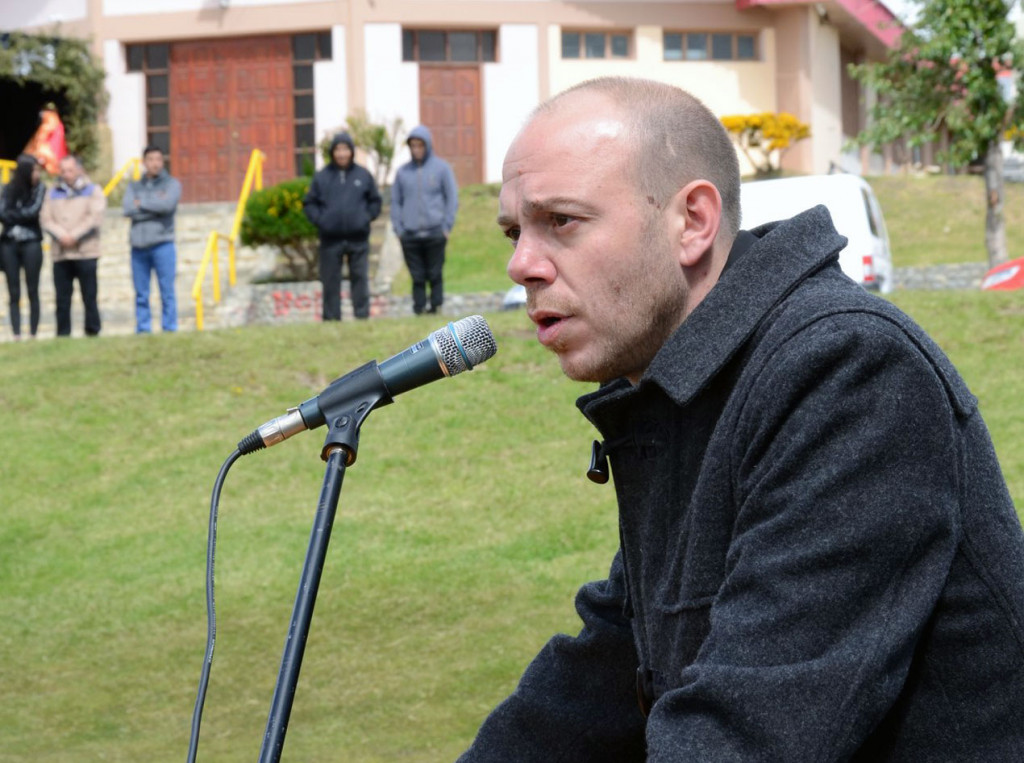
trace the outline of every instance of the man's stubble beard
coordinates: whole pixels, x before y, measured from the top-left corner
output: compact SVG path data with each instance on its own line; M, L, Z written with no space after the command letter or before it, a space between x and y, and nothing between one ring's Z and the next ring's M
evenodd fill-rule
M608 326L615 331L599 337L600 350L589 359L574 361L561 352L557 341L550 349L558 355L563 372L567 377L576 381L605 383L621 377L642 373L668 339L682 323L689 295L679 264L672 263L670 246L660 225L660 217L652 212L645 224L636 250L642 254L637 263L637 268L658 267L655 277L646 275L644 279L652 288L651 293L630 293L630 301L617 307L635 320L622 320L623 316L609 316ZM621 291L624 287L620 283L616 290Z

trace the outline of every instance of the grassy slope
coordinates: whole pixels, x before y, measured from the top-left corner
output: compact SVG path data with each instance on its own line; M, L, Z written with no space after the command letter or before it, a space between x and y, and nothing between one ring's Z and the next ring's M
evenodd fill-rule
M2 346L0 390L4 410L18 412L0 446L5 512L0 531L0 601L0 672L7 700L0 710L0 760L155 760L183 756L204 637L202 586L208 493L217 469L238 439L257 424L313 394L338 372L407 345L433 327L412 319L337 326L307 326L187 335ZM364 429L358 462L348 473L287 744L291 760L430 760L454 758L488 707L552 630L572 626L571 596L579 581L602 575L616 539L611 493L583 481L590 432L571 404L577 392L536 345L517 312L492 318L502 348L499 356L470 374L406 396L374 415ZM322 475L319 431L241 460L230 473L223 497L218 575L221 624L202 746L204 760L250 760L258 749Z
M899 175L869 178L883 209L897 267L987 261L984 239L985 221L984 184L982 178L974 176L924 176ZM453 293L503 291L511 285L504 272L511 249L495 224L498 185L468 187L462 190L459 213L449 246L445 274L446 289ZM1024 184L1008 183L1005 188L1005 215L1010 258L1024 256ZM394 291L405 294L409 289L408 273L403 268L395 278Z
M435 327L429 320L404 319L352 324L256 328L212 333L0 345L0 404L6 413L0 443L0 481L4 514L0 538L0 761L165 760L183 757L205 635L203 588L208 499L215 473L236 442L256 425L314 394L338 373L403 348ZM578 628L570 602L579 582L603 575L616 543L613 492L583 478L592 433L571 402L586 387L568 382L535 341L520 312L488 316L499 340L499 355L470 374L410 393L372 416L364 428L358 461L347 476L285 748L288 760L427 761L454 759L489 708L512 688L524 665L552 632ZM322 476L319 431L240 460L229 475L223 495L217 580L221 623L199 759L251 761L259 747ZM1024 315L1019 294L898 293L895 300L922 323L953 358L979 397L1017 505L1024 507L1024 419L1018 403ZM478 260L488 283L500 277L509 249L499 238L467 257L455 249L450 274L460 285L474 278L466 261ZM481 191L480 207L489 225L494 209Z
M869 179L883 209L893 251L894 262L897 267L987 261L985 246L985 194L983 178L976 176L928 176L896 175ZM1024 183L1006 183L1004 209L1009 255L1010 259L1024 256Z

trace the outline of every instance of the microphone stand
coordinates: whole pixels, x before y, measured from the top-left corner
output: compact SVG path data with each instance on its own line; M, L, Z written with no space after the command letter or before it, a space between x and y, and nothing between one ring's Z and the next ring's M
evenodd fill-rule
M301 575L286 642L259 758L259 763L276 763L280 760L314 607L346 468L356 461L360 425L375 407L392 401L376 363L372 361L346 375L345 394L340 400L321 395L320 406L329 428L320 456L327 464L305 561Z

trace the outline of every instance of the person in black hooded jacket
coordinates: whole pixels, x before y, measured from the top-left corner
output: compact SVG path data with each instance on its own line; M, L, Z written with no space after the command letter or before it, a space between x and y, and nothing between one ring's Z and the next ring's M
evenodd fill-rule
M330 148L331 161L315 175L303 204L305 215L319 231L319 270L323 291L322 320L341 320L340 295L342 263L347 256L354 316L358 319L369 318L370 298L368 276L370 223L380 214L382 201L373 177L366 169L354 162L354 144L350 134L343 132L334 136Z

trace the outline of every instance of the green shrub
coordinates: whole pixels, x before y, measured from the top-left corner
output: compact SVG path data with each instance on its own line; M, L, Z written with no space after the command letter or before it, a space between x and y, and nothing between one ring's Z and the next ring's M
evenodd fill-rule
M290 276L296 280L315 280L318 276L318 237L317 230L304 214L302 204L311 182L310 177L300 177L254 192L247 202L240 232L241 244L248 246L271 246L278 250L287 266Z

